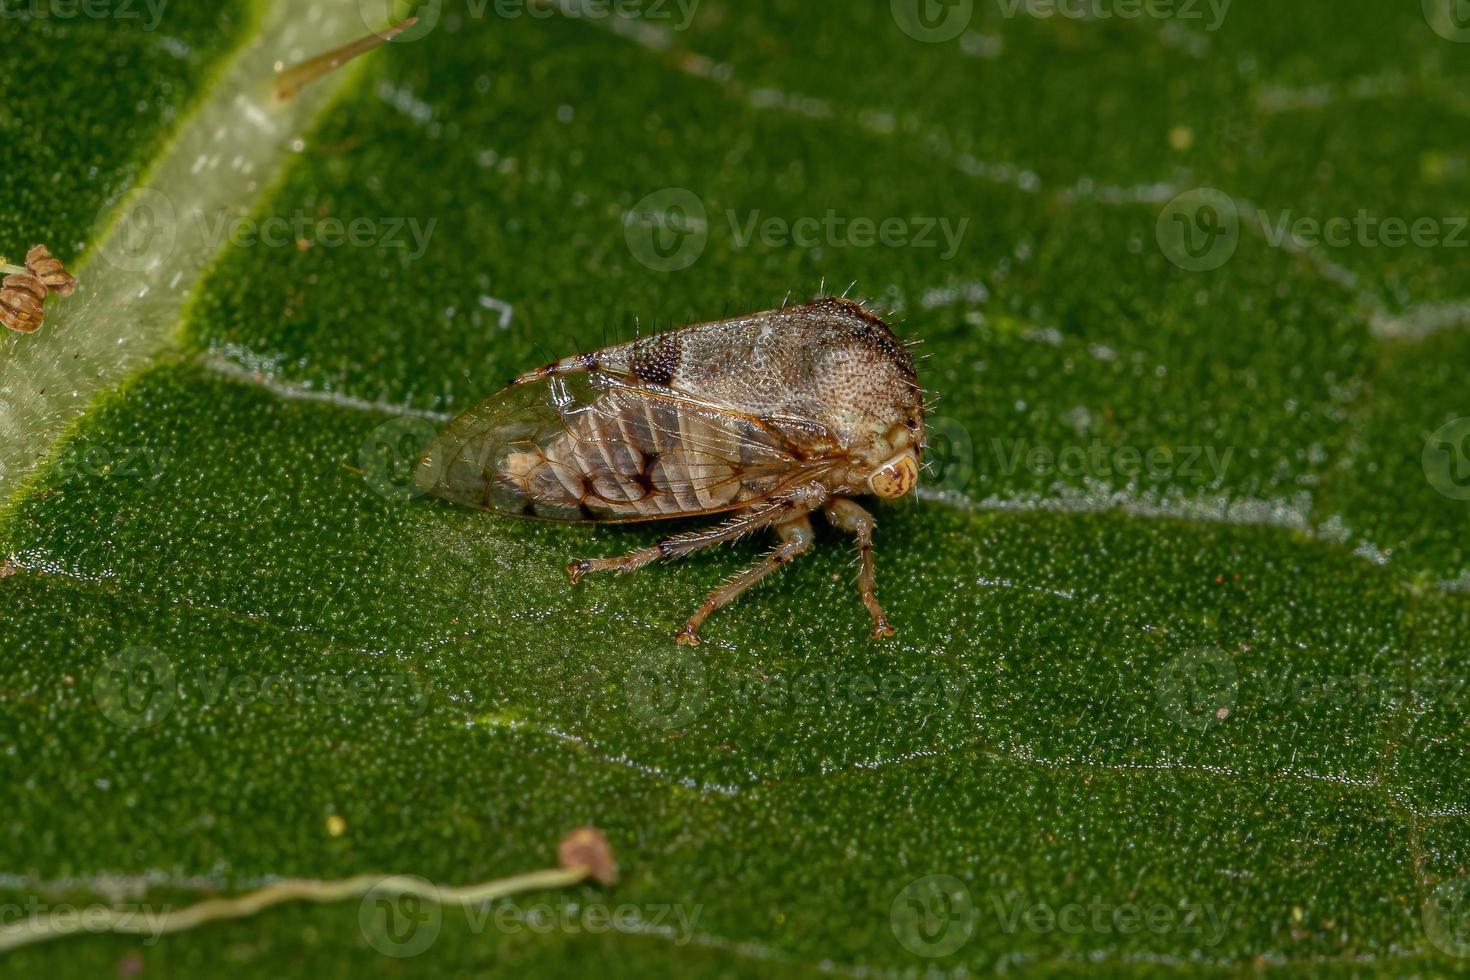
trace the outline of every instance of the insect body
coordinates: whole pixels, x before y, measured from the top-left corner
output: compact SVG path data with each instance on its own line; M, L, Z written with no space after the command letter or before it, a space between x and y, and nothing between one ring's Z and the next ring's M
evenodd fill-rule
M812 546L810 514L820 509L833 525L857 536L861 597L873 619L875 638L894 633L875 595L871 515L851 498L864 493L895 499L914 489L924 445L923 398L909 351L880 319L849 300L829 298L798 306L695 326L575 356L527 373L454 420L431 444L416 476L420 486L445 500L493 511L550 520L623 522L724 513L726 520L710 528L678 534L622 557L572 560L566 570L574 583L589 571L630 572L658 559L671 559L769 527L780 542L766 557L712 592L675 636L680 643L695 644L704 618Z

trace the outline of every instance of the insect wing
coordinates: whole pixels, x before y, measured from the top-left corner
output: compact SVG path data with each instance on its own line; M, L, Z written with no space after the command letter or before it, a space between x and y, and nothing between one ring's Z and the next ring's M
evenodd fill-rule
M551 376L507 387L459 416L435 439L421 461L417 481L428 493L466 506L550 520L620 522L689 516L730 510L764 499L812 478L831 465L827 460L802 458L777 427L658 386L628 382L601 374Z

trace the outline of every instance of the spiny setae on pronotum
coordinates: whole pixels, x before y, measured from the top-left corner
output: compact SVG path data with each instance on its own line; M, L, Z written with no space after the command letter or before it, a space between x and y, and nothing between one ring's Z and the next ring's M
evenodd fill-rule
M455 419L429 446L415 479L429 493L457 503L505 514L561 521L627 522L722 514L728 518L710 528L677 534L621 557L571 560L566 569L574 583L589 571L630 572L659 559L671 559L766 528L774 528L780 543L762 559L713 591L676 634L679 643L696 644L704 618L812 546L811 514L820 509L831 524L856 535L861 599L872 616L874 638L894 633L875 595L872 516L852 498L864 493L895 499L915 489L924 445L924 404L910 352L885 323L854 301L826 297L807 304L697 325L577 355L528 372Z

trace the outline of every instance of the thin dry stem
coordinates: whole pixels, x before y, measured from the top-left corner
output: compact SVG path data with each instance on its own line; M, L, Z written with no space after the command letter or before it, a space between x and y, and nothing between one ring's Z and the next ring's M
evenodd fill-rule
M591 878L610 884L615 874L611 850L600 831L583 826L569 833L562 843L560 853L562 866L461 887L439 885L408 875L361 875L338 880L284 879L237 897L209 899L177 910L165 908L160 916L140 916L135 909L90 909L83 916L70 909L0 926L0 952L81 932L107 932L156 936L191 929L212 921L246 918L272 906L293 901L328 903L372 894L413 895L444 905L476 906L522 892L569 887Z

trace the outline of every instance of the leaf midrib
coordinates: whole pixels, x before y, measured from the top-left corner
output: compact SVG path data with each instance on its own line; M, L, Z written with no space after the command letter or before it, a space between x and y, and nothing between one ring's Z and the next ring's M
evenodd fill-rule
M99 213L99 234L76 267L80 286L73 298L51 301L47 326L15 349L0 379L0 499L15 503L42 472L41 463L69 433L96 397L180 346L178 325L196 287L230 239L219 233L219 215L248 215L285 174L296 141L351 83L362 62L310 85L291 102L277 103L271 85L276 64L295 62L365 34L367 29L355 0L321 0L306 14L287 0L255 0L251 25L240 42L206 78L196 101L140 181ZM158 201L157 193L168 199L175 213L176 242L166 255L150 256L147 269L122 268L108 257L121 248L130 229L116 218L127 209Z

